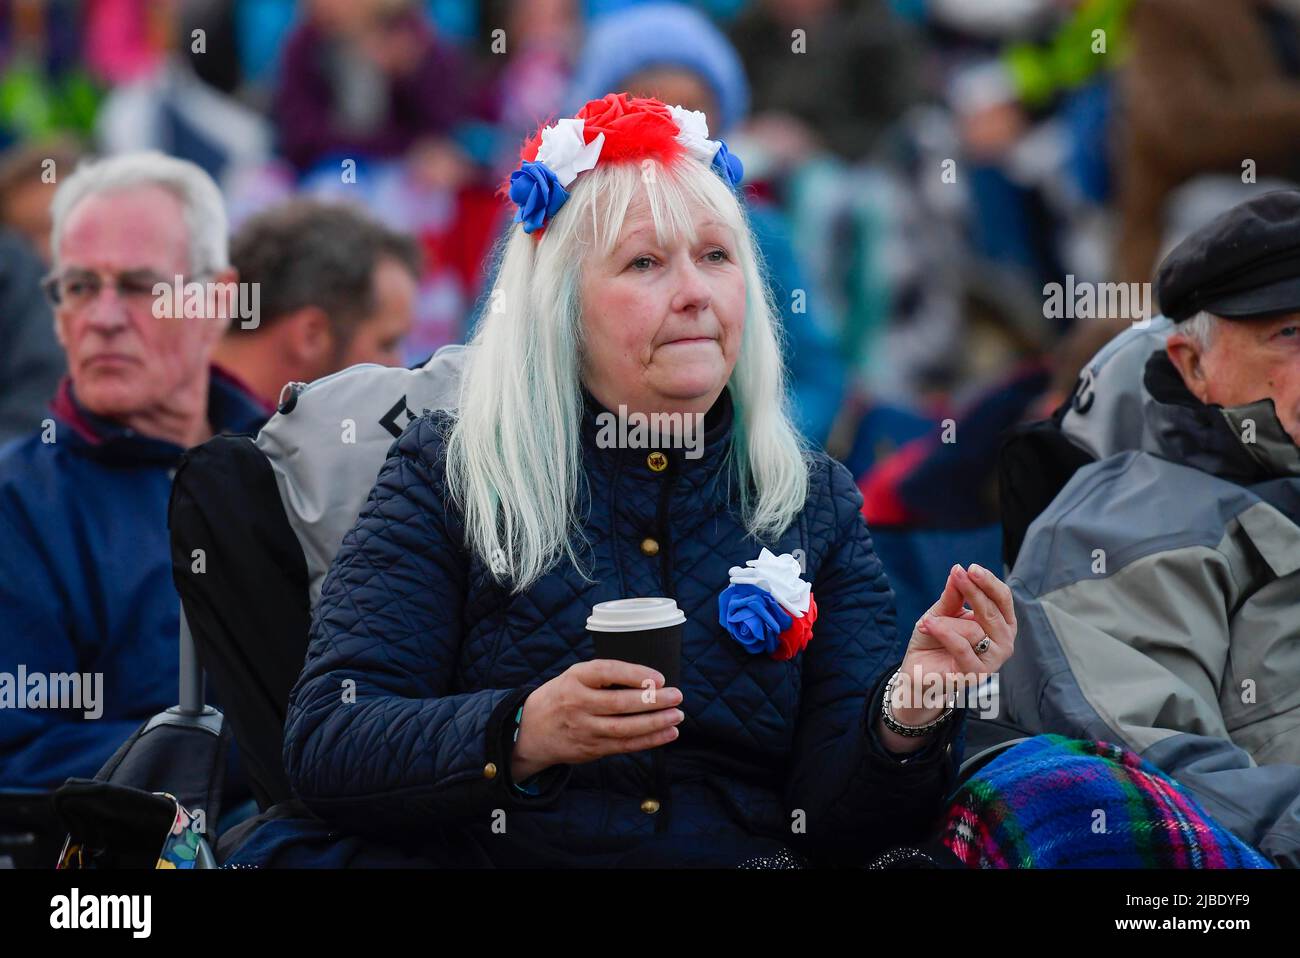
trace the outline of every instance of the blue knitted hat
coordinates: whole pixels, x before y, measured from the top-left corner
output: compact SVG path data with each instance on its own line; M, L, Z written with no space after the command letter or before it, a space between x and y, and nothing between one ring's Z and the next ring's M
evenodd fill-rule
M741 61L730 41L699 10L677 3L649 3L623 9L598 18L591 26L578 61L569 94L570 113L611 90L623 90L625 78L651 66L677 66L687 68L703 77L710 85L720 106L713 135L722 134L744 119L749 110L750 90Z

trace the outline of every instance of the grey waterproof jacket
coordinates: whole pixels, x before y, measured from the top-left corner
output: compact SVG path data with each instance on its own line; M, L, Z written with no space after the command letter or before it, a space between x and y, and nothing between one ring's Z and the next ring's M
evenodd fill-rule
M1068 437L1099 460L1080 469L1028 531L1011 576L1019 624L1016 652L1000 673L1001 701L1010 719L1032 730L1110 741L1130 747L1186 785L1221 822L1283 866L1300 866L1300 451L1281 427L1270 400L1234 408L1204 405L1188 391L1163 349L1171 324L1161 317L1146 329L1131 328L1103 349L1086 368L1062 427Z

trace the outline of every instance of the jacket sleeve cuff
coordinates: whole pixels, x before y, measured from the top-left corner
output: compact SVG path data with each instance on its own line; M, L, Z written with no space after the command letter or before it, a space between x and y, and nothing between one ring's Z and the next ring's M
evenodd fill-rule
M897 753L890 750L881 739L878 727L883 708L884 691L890 679L897 670L896 666L888 669L881 675L868 701L864 717L869 752L876 758L897 766L914 766L927 767L937 765L950 754L955 765L960 763L960 743L965 739L961 734L966 718L966 708L955 707L952 716L937 730L926 745L912 753Z
M527 686L513 691L498 702L489 718L487 730L488 760L497 767L496 781L500 783L500 792L503 796L504 807L542 807L554 802L567 784L572 772L572 765L554 765L520 783L514 781L511 768L514 742L514 715L536 686Z

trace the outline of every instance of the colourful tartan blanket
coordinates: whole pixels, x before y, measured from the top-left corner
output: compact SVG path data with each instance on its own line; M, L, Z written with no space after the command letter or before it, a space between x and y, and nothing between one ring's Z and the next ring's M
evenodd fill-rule
M1055 735L1040 735L1008 750L975 774L959 792L942 829L943 844L968 868L1272 868L1271 862L1211 818L1183 787L1129 749L1103 742L1074 740Z

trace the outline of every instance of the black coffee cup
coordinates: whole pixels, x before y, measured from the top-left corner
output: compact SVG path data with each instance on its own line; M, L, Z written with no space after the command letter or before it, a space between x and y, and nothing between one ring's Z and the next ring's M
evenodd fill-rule
M664 675L667 687L679 687L681 664L681 639L685 617L672 598L640 597L603 602L594 606L585 626L595 648L595 658L621 660L651 667Z

